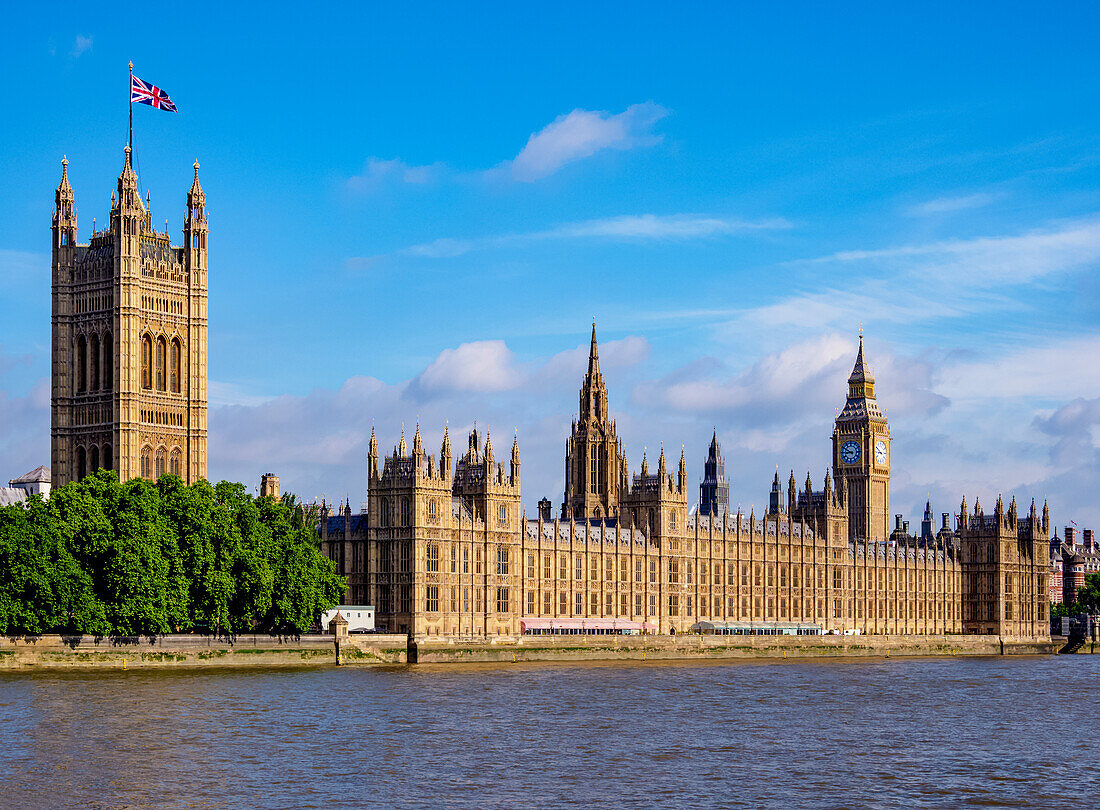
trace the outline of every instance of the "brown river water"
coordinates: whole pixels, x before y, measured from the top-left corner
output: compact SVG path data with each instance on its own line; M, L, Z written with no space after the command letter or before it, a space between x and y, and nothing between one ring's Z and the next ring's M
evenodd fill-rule
M0 807L326 807L400 806L541 807L701 806L772 807L1100 807L1100 656L1079 656L805 662L448 666L274 670L201 670L0 674Z

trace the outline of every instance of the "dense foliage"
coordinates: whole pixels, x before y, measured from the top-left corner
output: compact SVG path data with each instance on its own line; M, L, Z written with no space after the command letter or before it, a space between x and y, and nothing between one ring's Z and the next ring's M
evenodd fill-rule
M312 525L302 521L300 510L269 497L253 499L242 484L223 482L213 486L204 481L188 486L175 476L165 476L155 483L137 479L121 484L113 472L98 471L84 480L55 489L47 502L34 495L24 504L0 508L0 633L74 632L98 635L147 634L190 631L228 633L255 631L303 632L337 602L346 584L317 548Z
M1082 613L1095 613L1100 612L1100 572L1086 575L1084 587L1079 588L1075 602L1059 604L1052 607L1052 616L1076 616Z

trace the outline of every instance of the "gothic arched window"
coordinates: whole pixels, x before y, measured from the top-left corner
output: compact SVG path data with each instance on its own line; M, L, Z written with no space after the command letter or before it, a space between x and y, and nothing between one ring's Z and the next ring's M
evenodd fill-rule
M99 448L93 445L90 450L88 460L89 472L95 472L99 467Z
M156 458L155 477L158 479L166 473L166 450L162 447L157 450Z
M82 335L78 337L76 344L76 390L83 393L87 388L87 345L85 337Z
M85 477L87 472L86 457L86 452L83 446L77 448L76 455L76 473L75 477L78 481Z
M155 369L157 390L162 391L167 391L166 380L166 359L167 349L166 342L164 337L158 337L156 343L156 365Z
M410 504L408 496L401 499L401 525L406 526L410 525Z
M181 452L179 448L173 448L170 458L169 469L169 473L178 477L181 477Z
M152 389L153 385L152 364L152 338L147 334L142 337L141 358L141 380L142 388L147 389Z
M383 499L381 505L380 525L387 528L390 524L390 505L389 500Z
M113 347L112 336L110 332L105 332L102 339L101 344L102 362L101 360L102 376L102 388L109 390L113 390L114 385L113 370Z
M103 469L108 470L113 470L113 459L112 446L109 444L105 444L102 450L101 457L102 455L101 461Z
M180 339L174 338L171 345L170 368L170 373L171 391L175 393L180 393L181 389L181 376L182 364L181 355L182 353Z
M97 335L92 335L89 339L88 348L90 372L89 377L89 386L90 390L99 390L101 386L100 377L100 365L99 342Z
M142 448L140 460L140 476L145 479L149 479L151 477L152 469L152 450L147 446Z

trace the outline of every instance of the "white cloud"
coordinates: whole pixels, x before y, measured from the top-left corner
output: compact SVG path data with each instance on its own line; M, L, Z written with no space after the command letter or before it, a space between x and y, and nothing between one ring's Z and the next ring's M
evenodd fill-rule
M936 389L951 398L988 401L996 399L1025 399L1040 400L1061 399L1068 388L1077 396L1092 397L1100 396L1100 364L1095 361L1100 355L1100 334L1087 334L1041 345L1027 346L989 357L966 359L945 363Z
M76 35L73 47L70 54L73 58L77 58L86 52L91 50L93 45L93 36Z
M888 324L890 328L976 316L1026 311L1031 301L1017 286L1060 283L1065 276L1090 270L1100 264L1100 215L1015 234L876 249L845 250L808 261L823 268L811 274L805 290L789 284L787 294L773 301L737 311L714 313L717 335L734 346L752 342L782 326L794 338L828 329L852 330L856 324ZM706 315L686 313L693 320Z
M372 192L389 185L422 185L436 181L445 175L462 178L494 178L502 176L521 182L530 182L551 175L564 166L608 149L625 150L658 143L662 138L652 133L653 125L667 114L667 110L651 101L630 106L620 114L578 109L560 117L529 137L528 142L515 158L486 171L467 173L454 172L441 162L425 165L410 165L399 159L369 158L360 173L348 179L346 188L355 193Z
M687 241L757 231L790 228L790 223L781 218L751 221L735 217L696 215L661 215L645 214L622 216L568 223L546 230L468 239L443 238L401 249L396 254L427 258L453 258L478 250L518 246L544 241L575 239L609 239L627 241Z
M927 216L950 213L982 207L991 203L996 198L990 193L975 193L968 195L936 198L910 207L906 212L912 216Z
M521 379L521 373L517 370L514 356L502 339L465 343L453 349L446 349L413 380L412 386L426 393L434 393L451 391L482 392L501 391L516 387Z
M723 413L733 416L747 425L790 420L807 411L820 410L843 391L841 384L846 377L856 353L855 342L836 334L825 334L813 339L790 345L781 351L770 354L735 376L719 378L723 367L716 363L691 364L661 379L640 384L633 392L634 402L663 406L677 411L714 414Z
M371 156L367 161L362 171L347 180L347 188L354 193L366 193L375 191L389 184L423 185L433 182L444 173L445 167L439 163L428 165L415 166L409 165L399 159L386 160Z
M318 389L305 396L283 396L253 406L237 405L211 408L210 474L252 482L267 469L280 473L287 489L306 496L350 497L356 507L364 495L366 442L375 423L382 452L390 452L404 426L408 440L418 417L427 451L437 453L444 424L449 420L452 443L459 450L473 421L492 433L500 456L517 427L524 466L524 502L529 508L544 494L557 502L561 495L563 447L587 360L588 340L550 357L523 361L500 340L480 341L445 350L411 380L391 384L367 377L351 377L337 391ZM1090 399L1067 401L1046 377L1033 377L1060 350L1052 345L1033 357L1013 351L979 361L931 351L913 356L870 341L866 352L877 379L880 404L887 410L894 439L891 509L916 521L927 497L936 513L955 510L962 495L993 501L999 492L1025 500L1049 495L1058 520L1100 518L1088 499L1100 484L1100 454L1094 440L1100 427L1100 386ZM792 467L801 486L808 468L817 487L829 462L831 423L843 401L857 342L850 336L824 332L761 356L738 370L717 358L699 357L659 379L646 379L650 344L638 335L600 344L600 358L624 449L634 471L646 446L652 463L661 444L675 458L677 444L686 445L690 477L698 477L712 426L717 428L737 504L762 506L777 464L784 478ZM1091 345L1082 341L1068 362L1083 363ZM48 424L48 390L38 417ZM955 383L960 378L971 380L971 389ZM1023 393L1011 397L1014 383Z
M208 380L208 406L217 407L229 405L237 405L256 406L276 398L269 395L258 394L248 390L243 386L234 383Z
M654 144L660 141L660 137L651 133L655 123L668 114L666 109L652 102L646 102L628 107L624 112L618 114L577 109L556 119L538 132L532 134L524 147L513 160L503 165L512 179L522 182L530 182L551 175L567 164L589 157L605 149L625 150Z

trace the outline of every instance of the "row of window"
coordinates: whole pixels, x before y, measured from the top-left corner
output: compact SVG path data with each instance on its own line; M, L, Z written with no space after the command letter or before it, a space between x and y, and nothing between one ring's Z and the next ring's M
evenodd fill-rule
M182 366L183 346L178 336L169 341L162 335L155 337L147 333L141 339L141 384L143 389L181 393L182 381Z
M449 587L449 606L450 612L455 613L459 612L461 604L461 611L466 613L483 611L483 592L479 589L474 588L471 601L471 590L468 586L463 588ZM428 585L425 590L425 608L427 613L437 613L447 606L440 601L441 590L440 586ZM512 606L510 595L510 589L506 587L495 588L496 606L496 613L510 613Z
M96 445L86 446L77 446L73 462L73 480L80 480L99 469L113 470L113 453L111 444L104 444L102 448Z
M756 564L751 567L749 563L741 563L741 578L738 582L736 564L713 562L711 582L715 585L744 586L748 585L775 587L777 578L780 587L813 587L815 566ZM693 585L698 575L698 584L707 585L708 564L704 562L682 561L676 558L668 558L666 567L668 583L679 583L682 575L684 584ZM925 581L924 572L901 572L897 578L892 570L878 570L877 575L878 589L893 588L898 584L911 590L923 589ZM836 589L846 588L853 577L844 569L833 568L832 587ZM569 575L569 554L557 554L557 579L567 579ZM603 580L609 582L615 579L615 557L603 556ZM601 572L600 557L590 556L589 561L588 581L599 581ZM542 579L554 579L553 554L545 553L542 560ZM628 558L622 557L618 565L618 580L623 583L630 582ZM584 580L584 555L574 555L574 580ZM535 552L527 552L527 578L537 578ZM643 557L634 557L634 582L643 582ZM658 582L657 560L649 557L649 583ZM826 572L824 568L817 568L817 588L826 588ZM944 576L936 573L934 581L938 589L943 589ZM862 569L857 569L858 588L863 589L864 574ZM876 580L872 572L867 572L868 587L874 587Z
M111 293L107 292L102 293L78 295L74 301L74 312L78 314L90 312L97 312L111 308L113 300Z
M668 594L667 599L667 616L678 617L682 608L684 617L692 616L693 607L698 606L698 615L729 616L738 615L736 596L725 597L723 610L723 596L698 597L676 594ZM778 609L775 597L768 598L765 604L760 597L751 600L747 597L742 597L740 617L765 615L782 618L794 618L800 604L804 606L803 617L815 617L821 614L824 600L818 599L816 612L813 599L807 598L801 603L797 600L778 599ZM925 620L924 604L903 603L896 606L891 602L868 606L866 619ZM642 594L633 594L633 615L629 611L631 601L628 594L619 594L617 614L614 594L603 594L603 616L642 616L645 602ZM859 600L833 599L833 618L864 618L864 604ZM939 603L927 612L930 620L950 620L958 618L956 605ZM562 591L557 594L558 615L568 616L570 608L569 593ZM546 591L542 595L542 615L550 615L554 608L554 593ZM585 607L583 594L575 593L572 598L574 615L583 616ZM536 591L528 591L526 602L527 612L535 616L538 605ZM599 614L601 606L600 594L589 594L589 615ZM648 615L656 616L658 607L656 594L648 594Z
M140 477L150 480L155 480L167 473L175 476L182 477L182 450L178 447L173 447L170 451L162 446L155 450L149 446L144 446L141 451L140 458Z
M382 498L380 507L379 526L385 528L393 526L406 527L411 526L412 514L411 500L407 495L398 499ZM508 506L500 503L497 508L497 519L499 525L507 525L509 514ZM439 512L438 499L430 498L427 504L427 513L430 520L436 518Z
M142 308L148 310L152 310L179 315L183 315L184 311L184 303L183 301L151 296L142 296Z
M74 388L77 393L83 393L91 391L111 390L114 384L113 363L114 356L112 336L109 330L101 336L95 333L78 335L74 344Z

